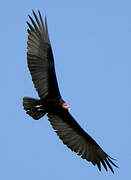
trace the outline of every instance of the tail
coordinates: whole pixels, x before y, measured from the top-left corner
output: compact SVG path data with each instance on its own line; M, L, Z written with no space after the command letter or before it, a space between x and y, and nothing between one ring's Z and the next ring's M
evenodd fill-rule
M37 120L39 119L46 114L46 110L42 107L44 106L42 105L40 100L28 97L24 97L23 100L23 105L24 109L28 115L30 115L33 119Z

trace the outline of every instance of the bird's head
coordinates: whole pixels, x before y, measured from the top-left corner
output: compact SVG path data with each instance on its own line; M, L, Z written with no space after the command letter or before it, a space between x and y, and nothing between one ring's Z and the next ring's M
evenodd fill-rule
M70 110L70 106L68 105L64 102L62 105L63 108L69 110Z
M67 104L66 103L62 98L60 101L61 106L65 109L70 110L70 106Z

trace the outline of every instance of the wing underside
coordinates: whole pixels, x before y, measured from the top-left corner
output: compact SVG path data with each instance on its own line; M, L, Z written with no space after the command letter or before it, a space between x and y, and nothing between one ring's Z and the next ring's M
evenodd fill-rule
M67 110L61 110L61 111L48 114L48 118L52 126L59 137L63 142L66 145L73 151L77 153L78 156L79 154L82 158L87 160L88 161L92 162L93 165L97 165L98 169L101 171L101 164L102 164L107 172L108 168L114 173L114 171L111 165L117 167L112 161L110 156L107 155L93 139L84 131L69 113Z
M41 16L40 12L38 10L39 15L39 19L36 15L34 11L33 12L33 16L34 14L35 21L33 20L31 16L29 16L31 23L27 22L29 28L28 31L28 40L27 45L28 43L27 49L28 49L27 53L27 57L28 65L32 78L34 85L38 93L40 98L44 98L48 95L56 96L60 96L60 94L57 81L55 72L53 55L50 43L48 31L47 26L47 21L45 16L45 25L44 23Z

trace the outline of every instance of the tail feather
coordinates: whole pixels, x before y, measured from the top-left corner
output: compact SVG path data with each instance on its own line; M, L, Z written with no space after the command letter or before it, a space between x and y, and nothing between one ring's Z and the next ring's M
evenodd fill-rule
M24 109L28 115L30 115L33 119L37 120L39 119L46 114L46 111L41 103L41 102L40 100L28 97L24 97L23 100L23 105Z

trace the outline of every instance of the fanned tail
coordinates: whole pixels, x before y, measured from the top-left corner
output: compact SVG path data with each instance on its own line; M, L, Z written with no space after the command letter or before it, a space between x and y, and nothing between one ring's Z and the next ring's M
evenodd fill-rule
M40 100L28 97L24 97L23 100L23 105L24 109L28 115L30 115L33 119L37 120L39 119L46 114L46 110L44 109L43 104L42 105Z

